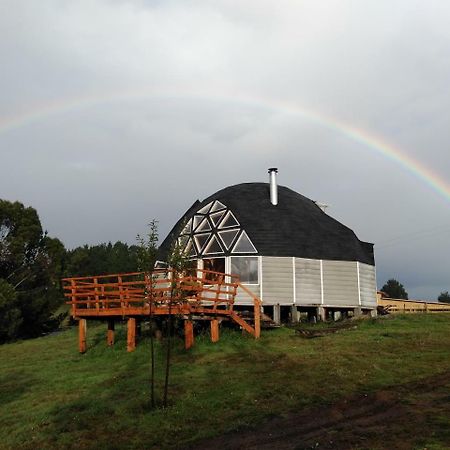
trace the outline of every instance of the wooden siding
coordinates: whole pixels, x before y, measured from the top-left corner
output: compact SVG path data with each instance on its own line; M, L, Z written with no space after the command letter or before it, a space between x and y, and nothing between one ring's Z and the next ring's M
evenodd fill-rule
M357 262L339 261L329 261L323 260L323 278L324 300L324 305L337 306L359 306L358 278L357 273Z
M262 295L261 297L264 305L282 304L287 305L292 305L294 300L293 283L293 262L292 257L266 257L262 256Z
M321 305L321 277L320 260L316 260L295 258L295 285L296 289L295 296L296 297L295 302L298 305L314 304Z
M361 305L367 307L371 307L376 308L377 304L376 292L376 288L375 267L364 263L359 263L360 292L361 298Z

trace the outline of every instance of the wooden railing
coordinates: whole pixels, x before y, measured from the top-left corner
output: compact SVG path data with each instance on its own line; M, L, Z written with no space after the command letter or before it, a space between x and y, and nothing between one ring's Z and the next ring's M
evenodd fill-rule
M73 316L84 315L107 315L111 313L130 314L130 309L137 313L137 309L147 309L153 306L155 314L165 314L168 307L193 307L216 310L220 309L231 310L240 284L239 276L204 270L196 270L194 274L177 275L175 278L173 271L156 270L152 273L142 272L98 276L92 277L76 277L63 279L65 292L65 296L69 298Z
M86 350L86 319L99 318L108 320L108 344L114 341L114 320L119 316L128 317L128 350L134 349L136 321L142 316L179 315L184 318L186 349L193 345L193 332L192 321L196 317L211 321L211 337L214 343L219 337L219 320L226 318L233 320L256 338L260 338L260 324L261 300L241 284L238 276L205 270L194 270L189 273L178 274L173 271L160 269L152 272L142 272L84 277L63 278L65 294L71 307L71 315L79 321L79 344L81 353ZM253 324L241 317L233 308L238 289L243 289L253 300L254 307Z

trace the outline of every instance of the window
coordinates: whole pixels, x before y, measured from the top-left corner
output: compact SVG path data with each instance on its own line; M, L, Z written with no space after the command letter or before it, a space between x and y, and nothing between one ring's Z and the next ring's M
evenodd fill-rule
M209 271L223 273L225 273L225 258L210 258L208 259L203 259L203 269ZM211 281L217 281L217 280L220 275L212 273L206 273L206 277L205 275L206 280Z
M258 257L231 257L231 274L239 275L241 283L250 284L259 284L258 267Z

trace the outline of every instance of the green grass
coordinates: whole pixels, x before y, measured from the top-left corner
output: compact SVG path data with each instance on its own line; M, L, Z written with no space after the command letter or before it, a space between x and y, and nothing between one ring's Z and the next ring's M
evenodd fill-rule
M450 370L450 314L422 314L375 320L364 320L357 328L314 339L303 339L295 335L294 330L286 328L263 332L261 339L256 341L236 331L221 330L221 341L212 345L207 335L196 337L195 347L187 353L180 338L175 341L170 390L170 406L165 410L149 410L149 341L143 338L134 353L126 353L125 328L117 327L115 348L107 348L105 344L105 325L88 326L88 352L83 355L77 354L77 337L74 329L51 336L0 346L0 448L169 448L186 445L199 439L254 424L272 415L281 415L307 406L324 404L346 396L419 380ZM441 449L446 435L444 430L449 422L448 417L437 416L435 420L437 433L429 444ZM163 379L163 345L157 343L157 393L161 395Z

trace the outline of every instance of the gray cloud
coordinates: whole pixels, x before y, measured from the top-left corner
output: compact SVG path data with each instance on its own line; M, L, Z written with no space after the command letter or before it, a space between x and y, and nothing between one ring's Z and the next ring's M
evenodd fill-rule
M448 248L450 221L449 201L432 190L424 181L372 149L327 125L295 112L295 108L328 116L378 137L379 141L389 143L443 179L448 179L450 104L448 81L450 74L450 5L443 1L300 1L116 1L4 0L0 5L0 53L3 61L0 73L0 197L24 202L37 208L45 227L69 246L118 239L132 243L151 218L159 218L162 236L196 198L203 198L228 185L248 181L265 181L267 166L280 167L280 182L314 199L332 204L329 213L356 231L361 239L375 242L379 284L394 275L404 283L412 296L436 298L440 291L450 289ZM56 102L62 106L51 114L42 114L48 105ZM1 127L11 117L18 118L16 128Z

